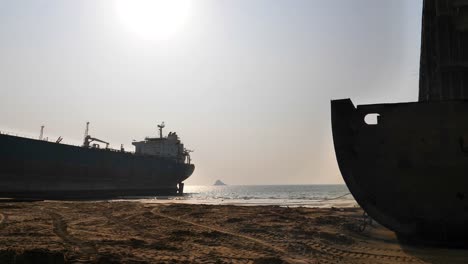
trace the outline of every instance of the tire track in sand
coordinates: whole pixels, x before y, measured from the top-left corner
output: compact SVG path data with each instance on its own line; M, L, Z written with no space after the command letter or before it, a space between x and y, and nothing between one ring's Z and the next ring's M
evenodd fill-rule
M215 231L227 235L247 240L262 246L270 249L284 256L284 260L293 263L316 263L316 261L313 261L305 257L299 256L291 256L290 253L285 250L265 241L245 235L238 233L222 229L218 227L204 225L187 220L181 219L178 217L174 217L166 214L160 213L159 208L155 208L150 210L151 213L159 217L165 218L174 221L194 226L212 231Z
M371 260L387 262L408 263L423 263L422 261L416 258L399 254L395 255L382 248L383 254L379 253L369 253L361 251L357 248L353 248L353 246L335 247L337 246L328 245L314 241L311 241L305 244L319 253L322 258L326 256L330 257L330 260L338 261L339 260L344 261L352 259L355 261L359 262L359 260ZM182 223L183 223L222 233L228 235L248 240L257 244L261 245L285 256L286 256L285 260L295 263L311 263L312 260L304 256L296 255L291 257L291 252L286 251L286 250L264 240L256 238L246 235L212 226L209 226L161 213L157 207L151 210L154 215ZM275 241L273 239L269 241Z
M424 263L424 262L416 258L409 256L396 255L382 254L369 253L358 251L351 246L346 247L344 248L340 248L332 246L328 246L323 243L313 242L305 243L315 250L330 254L343 258L350 258L362 260L365 259L387 261L385 262L410 263Z
M73 236L68 233L68 226L62 215L52 211L44 210L52 219L53 223L53 232L66 243L73 254L68 261L75 263L87 263L92 262L94 258L98 255L98 251L95 245L88 242L83 241ZM78 249L76 253L76 248Z
M300 252L304 255L308 252L313 252L318 253L320 259L331 258L337 261L340 260L347 260L351 259L360 260L377 260L389 263L425 263L417 258L416 258L406 254L401 250L388 250L384 248L360 247L353 244L349 245L342 245L327 241L311 237L309 241L292 241L288 244L292 246L292 251ZM271 241L271 243L280 244L281 242L281 237L279 241L273 234L268 234L261 238L266 241ZM291 239L285 239L288 241Z
M0 227L6 220L6 216L2 213L0 211Z
M5 214L0 212L0 230L4 229L6 226L6 224L5 224L8 218L9 217Z

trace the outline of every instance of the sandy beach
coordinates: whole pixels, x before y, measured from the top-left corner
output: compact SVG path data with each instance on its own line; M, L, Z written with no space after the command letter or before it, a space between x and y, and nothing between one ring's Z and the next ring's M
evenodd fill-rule
M286 208L274 206L189 205L185 204L158 204L123 201L95 202L71 202L42 201L38 202L4 202L0 204L0 263L254 263L274 264L279 263L468 263L468 250L424 248L400 245L392 232L376 224L367 227L363 232L358 231L363 221L361 209L357 208Z

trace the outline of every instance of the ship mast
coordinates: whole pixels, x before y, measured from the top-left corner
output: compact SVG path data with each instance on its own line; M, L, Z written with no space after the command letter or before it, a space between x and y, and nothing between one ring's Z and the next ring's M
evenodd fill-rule
M43 140L44 131L44 127L46 126L42 125L41 128L40 133L39 140Z
M160 138L163 138L162 130L165 126L165 124L163 121L159 126L158 124Z
M86 125L86 127L84 135L84 141L85 141L89 134L89 126L90 122L87 122Z

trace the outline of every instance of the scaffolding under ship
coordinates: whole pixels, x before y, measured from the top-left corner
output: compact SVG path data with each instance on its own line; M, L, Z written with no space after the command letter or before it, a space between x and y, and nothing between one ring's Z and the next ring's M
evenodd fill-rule
M395 232L402 241L460 246L466 246L468 241L468 65L468 0L425 0L423 4L423 21L420 70L419 102L354 106L350 99L336 100L331 101L333 135L336 157L343 177L349 189L361 207L374 219Z
M190 151L186 149L175 132L171 132L167 137L163 136L164 123L159 126L159 137L147 137L145 140L131 143L136 147L135 152L126 152L121 146L121 150L114 150L109 148L109 143L92 137L88 133L89 123L87 123L83 146L74 146L60 143L61 137L55 142L50 142L42 139L43 128L42 126L40 140L2 134L0 136L0 197L28 199L86 199L141 196L172 195L183 193L183 183L193 172L195 168L190 159ZM98 142L105 144L106 148L100 148Z

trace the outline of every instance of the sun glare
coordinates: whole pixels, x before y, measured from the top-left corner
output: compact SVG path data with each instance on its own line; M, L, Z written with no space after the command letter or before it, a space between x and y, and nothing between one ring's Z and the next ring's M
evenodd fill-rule
M117 15L124 27L128 30L145 39L152 40L165 40L170 38L178 31L179 31L186 21L190 12L192 0L115 0L115 8Z

